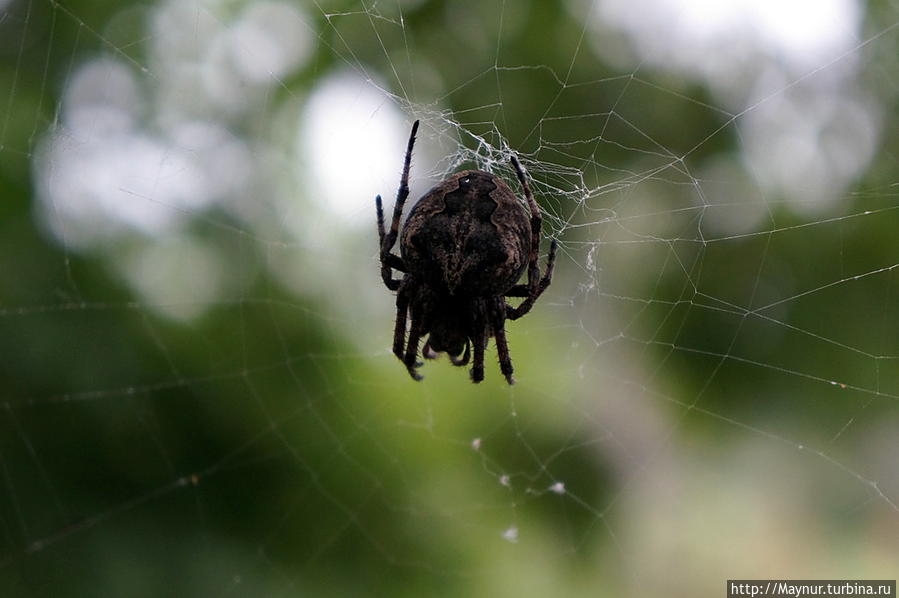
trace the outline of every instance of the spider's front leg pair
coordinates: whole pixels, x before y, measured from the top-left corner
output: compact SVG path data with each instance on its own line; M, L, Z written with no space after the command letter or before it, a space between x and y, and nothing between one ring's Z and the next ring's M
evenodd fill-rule
M391 253L399 234L399 225L404 205L409 193L409 179L412 151L415 142L415 138L420 122L416 120L413 125L408 143L404 161L400 185L398 189L389 231L385 231L383 209L381 195L376 195L376 204L380 249L381 272L384 283L389 289L395 291L400 288L401 280L393 279L392 268L402 272L407 272L401 257Z
M412 324L408 341L404 349L406 333L406 322L410 305L410 291L402 285L408 278L407 269L401 257L391 253L399 234L399 225L404 205L409 193L409 177L412 152L419 123L416 119L412 128L406 151L399 190L398 189L389 231L385 230L383 209L381 195L376 195L376 204L380 249L380 256L382 280L389 290L397 291L397 310L393 346L393 352L406 366L411 376L418 381L422 378L415 369L421 365L417 360L418 345L423 332L420 320L413 311ZM406 274L403 279L393 279L393 269Z

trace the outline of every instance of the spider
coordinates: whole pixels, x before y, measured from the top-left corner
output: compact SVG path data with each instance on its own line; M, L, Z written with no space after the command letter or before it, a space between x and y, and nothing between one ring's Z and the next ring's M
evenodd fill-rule
M504 328L505 319L514 320L526 315L551 282L557 245L555 239L551 243L545 272L541 276L538 260L542 216L518 160L512 155L511 161L526 198L528 211L519 203L510 187L498 177L480 170L466 170L454 174L431 189L414 205L399 235L399 223L409 191L408 184L412 152L419 122L412 125L389 232L385 230L381 195L376 197L382 280L389 290L397 291L393 352L404 364L413 380L423 379L417 370L424 363L417 361L421 337L429 335L420 354L426 359L433 359L445 351L454 366L468 365L473 346L472 382L478 383L484 379L484 351L490 336L495 339L501 372L509 384L514 384L513 369ZM519 297L523 300L516 308L506 302L506 297ZM401 257L391 252L399 236ZM515 284L527 269L527 284ZM400 279L393 279L393 269L404 274ZM412 319L407 340L406 319Z

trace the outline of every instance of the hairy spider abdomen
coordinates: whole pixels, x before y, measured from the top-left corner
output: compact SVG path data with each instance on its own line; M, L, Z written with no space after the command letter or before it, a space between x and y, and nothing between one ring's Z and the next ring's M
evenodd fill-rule
M410 274L440 292L462 297L501 295L519 280L528 262L528 251L531 241L531 229L528 213L505 182L491 174L476 170L458 172L428 191L414 206L402 231L401 254Z

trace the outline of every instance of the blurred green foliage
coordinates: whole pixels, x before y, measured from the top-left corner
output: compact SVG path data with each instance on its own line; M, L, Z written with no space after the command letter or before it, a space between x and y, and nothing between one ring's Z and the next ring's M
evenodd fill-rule
M899 263L895 182L896 110L884 113L882 151L834 214L799 215L773 197L760 224L752 233L702 241L694 181L706 162L739 151L735 127L708 137L728 122L703 86L667 73L640 71L641 82L601 61L584 38L581 15L563 2L495 2L343 3L304 6L318 35L313 58L273 92L272 103L305 97L321 77L346 66L380 74L394 93L414 79L409 101L457 114L465 131L497 141L495 127L514 150L582 173L587 189L616 183L624 172L647 172L669 157L649 155L648 137L675 155L689 154L689 175L670 170L640 186L658 193L601 194L586 205L615 214L606 221L570 201L543 197L567 248L550 299L510 332L522 384L507 390L494 371L480 388L444 363L428 364L426 382L414 386L386 351L392 314L386 310L377 354L336 323L350 320L319 293L287 290L267 270L273 250L302 259L303 243L280 250L226 227L197 225L196 233L232 255L239 289L187 323L157 315L107 264L115 246L89 251L67 249L38 223L32 165L44 134L58 125L66 79L81 62L106 54L146 65L141 27L106 29L115 16L131 8L148 16L153 4L106 1L18 2L0 8L0 389L0 593L4 596L647 595L672 574L671 595L696 595L697 588L721 591L724 578L780 572L690 551L698 542L727 553L723 538L703 526L724 505L738 505L729 494L691 499L682 508L709 515L682 532L683 558L713 567L706 579L682 580L667 552L646 553L640 524L666 503L665 488L706 488L696 478L736 487L726 447L754 439L843 489L814 502L803 495L795 501L807 518L830 517L804 539L835 526L832 558L793 562L795 576L896 576L878 567L896 539L873 543L863 530L877 521L896 531L899 485L894 456L865 444L881 420L895 433L899 312L895 265ZM616 395L640 398L671 418L647 453L612 457L620 440L643 433L602 419L594 407ZM655 484L645 464L671 458L690 462L681 479ZM538 189L563 186L561 171L534 169ZM600 132L617 144L574 143L553 151L545 141L585 140ZM872 11L868 32L886 31L896 14ZM889 31L868 59L876 66L881 47L895 48L895 33ZM801 445L818 446L825 458L806 457ZM372 297L383 295L372 260ZM873 493L858 478L876 480L882 494ZM226 11L237 6L221 4L196 10ZM585 268L592 247L598 267ZM564 479L565 493L546 490ZM519 542L501 540L514 527Z

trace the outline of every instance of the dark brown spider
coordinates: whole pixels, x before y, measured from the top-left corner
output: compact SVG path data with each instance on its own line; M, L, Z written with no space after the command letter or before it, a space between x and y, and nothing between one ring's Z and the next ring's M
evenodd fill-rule
M476 383L484 379L484 350L490 336L495 338L501 371L510 385L515 382L504 328L505 319L515 320L528 313L536 300L551 283L557 241L551 242L546 270L541 278L538 257L542 217L520 165L513 155L511 161L524 192L529 210L525 210L506 183L494 175L478 170L460 171L429 190L414 206L402 230L400 246L402 258L391 253L398 236L400 218L409 192L408 183L411 157L419 122L413 124L407 148L390 230L385 232L381 196L376 197L382 279L389 290L398 291L393 351L416 381L422 378L416 369L423 364L417 361L420 338L429 335L421 354L431 360L446 351L455 366L464 366L469 362L471 346L475 355L470 379ZM509 306L505 297L524 297L518 307ZM527 284L516 284L527 268ZM406 341L406 322L411 313L411 327ZM404 273L402 279L393 279L393 269Z

